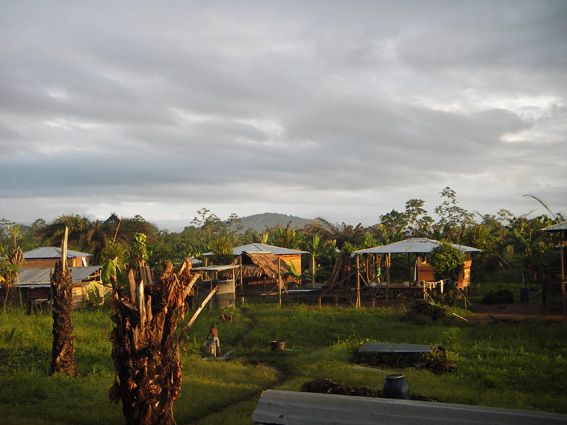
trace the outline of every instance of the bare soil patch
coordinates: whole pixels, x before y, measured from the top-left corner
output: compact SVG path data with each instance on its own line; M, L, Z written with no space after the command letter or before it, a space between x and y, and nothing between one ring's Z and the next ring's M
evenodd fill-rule
M474 305L473 309L471 314L467 316L467 320L479 323L496 322L501 322L508 323L529 320L539 320L549 322L559 322L563 320L560 306L551 306L542 311L540 303L521 303L499 304L487 305L479 303Z

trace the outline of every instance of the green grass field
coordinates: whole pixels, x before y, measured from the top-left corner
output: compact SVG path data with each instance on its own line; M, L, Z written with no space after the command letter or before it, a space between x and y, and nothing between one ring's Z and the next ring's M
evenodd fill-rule
M337 308L290 304L280 307L270 302L230 310L205 310L189 332L191 343L183 353L183 384L181 394L175 405L176 424L189 424L199 420L199 424L248 424L261 392L279 385L279 389L298 391L304 383L316 379L329 379L342 384L381 389L386 374L400 371L405 374L412 393L447 402L562 413L567 413L567 344L565 323L547 323L537 320L510 325L473 324L456 318L433 321L409 321L402 308ZM100 309L73 312L76 359L80 377L48 376L51 354L51 317L47 315L32 316L13 310L0 314L0 424L124 424L121 406L109 403L107 394L114 378L108 337L111 327L108 310ZM456 364L456 372L438 375L424 369L389 370L353 364L353 353L365 341L442 345ZM211 321L217 323L222 351L235 350L229 361L205 361L204 339ZM272 340L286 341L286 351L274 352L269 348ZM231 314L234 320L226 323L220 319L220 313ZM455 310L462 317L468 312Z

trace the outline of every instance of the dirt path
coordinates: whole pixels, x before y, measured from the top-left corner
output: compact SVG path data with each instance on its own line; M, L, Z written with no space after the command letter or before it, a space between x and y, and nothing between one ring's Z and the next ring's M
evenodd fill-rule
M515 322L525 320L539 320L547 322L562 322L562 313L560 307L548 308L542 312L540 303L513 303L511 304L501 304L493 305L475 304L473 313L467 316L467 320L477 323L496 322L500 321L505 322Z

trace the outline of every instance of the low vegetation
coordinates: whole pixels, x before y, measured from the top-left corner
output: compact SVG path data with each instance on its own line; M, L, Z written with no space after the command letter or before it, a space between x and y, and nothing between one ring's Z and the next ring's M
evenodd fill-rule
M413 394L445 402L567 413L567 382L561 374L567 367L566 324L532 320L515 323L476 324L449 314L434 321L416 321L403 307L349 308L317 307L305 304L286 304L282 307L268 303L247 305L233 310L206 309L188 332L189 342L181 352L183 382L180 397L174 405L175 423L226 424L248 424L262 390L277 386L282 390L299 391L306 382L328 379L340 384L381 390L386 374L404 372ZM123 424L121 406L109 403L108 390L114 379L109 336L112 327L109 310L102 309L73 311L74 337L78 377L49 376L52 318L48 315L29 315L10 309L2 315L0 322L0 406L3 424ZM437 345L445 349L445 355L454 367L453 371L439 373L418 365L396 369L384 366L355 363L358 346L368 341ZM211 322L215 322L220 333L222 354L234 349L228 361L211 361L205 353L204 340ZM269 344L272 340L286 341L285 351L272 351ZM453 312L464 318L469 312L454 308Z
M189 257L199 259L206 252L213 252L215 264L233 261L231 247L258 242L307 251L313 256L297 275L300 284L327 284L331 275L340 273L348 287L353 266L352 251L395 242L411 237L425 237L439 241L472 246L483 250L474 256L471 274L476 301L508 291L516 296L527 287L536 293L542 285L556 280L560 264L557 235L541 230L565 219L538 200L550 214L528 219L526 214L516 217L503 208L497 215L475 215L459 207L454 190L446 187L441 193L442 202L435 210L438 221L429 216L421 199L410 199L402 212L394 210L379 217L379 222L372 226L333 225L320 218L296 227L291 217L287 224L256 230L244 226L234 214L225 222L204 207L183 231L175 234L158 228L141 217L125 218L113 214L104 222L74 215L62 216L48 224L40 218L29 227L0 219L0 260L0 283L3 293L0 316L0 423L5 424L124 424L121 406L109 403L109 389L116 380L111 354L112 315L106 307L72 312L76 375L50 374L53 320L50 314L25 315L17 293L12 290L22 259L21 252L40 246L59 245L63 229L69 228L69 248L93 254L90 264L102 264L111 259L126 264L149 263L156 279L166 259L178 265ZM468 313L460 299L441 308L425 303L392 304L380 307L347 308L315 307L309 298L304 305L285 300L283 307L268 301L225 311L206 308L187 334L180 355L182 382L180 394L173 407L176 424L248 424L262 390L275 387L298 392L308 382L324 380L351 387L380 390L388 373L404 373L412 392L428 400L519 409L567 413L567 382L562 374L567 368L566 322L546 323L541 320L481 324L466 320ZM387 363L357 356L359 346L368 341L419 344L443 347L420 361ZM446 246L430 259L443 278L457 275L462 262L455 250ZM230 352L229 360L211 361L203 345L211 322L215 322L220 334L222 354ZM394 283L407 280L414 257L394 256L389 272ZM286 341L286 350L271 351L271 341ZM367 278L377 272L368 262L362 266ZM147 251L133 257L142 238Z

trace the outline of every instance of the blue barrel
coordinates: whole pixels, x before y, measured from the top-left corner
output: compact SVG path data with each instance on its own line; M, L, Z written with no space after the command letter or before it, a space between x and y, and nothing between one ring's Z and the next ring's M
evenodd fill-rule
M384 398L403 399L410 400L410 393L409 386L403 374L394 374L386 376L383 388L383 394Z
M520 290L520 294L521 302L524 303L529 303L530 301L530 288L521 288Z

